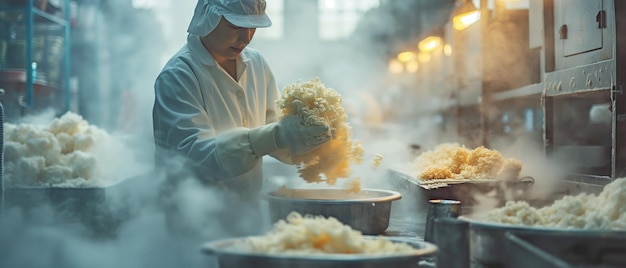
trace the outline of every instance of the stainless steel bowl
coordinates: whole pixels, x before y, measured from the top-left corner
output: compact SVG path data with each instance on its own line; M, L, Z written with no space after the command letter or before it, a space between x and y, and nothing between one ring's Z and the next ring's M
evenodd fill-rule
M269 202L270 220L274 223L281 219L285 219L290 212L295 211L303 215L320 215L326 217L335 217L341 222L350 226L366 235L381 234L388 228L390 217L392 201L397 200L401 198L401 194L395 191L375 189L364 189L357 193L352 193L342 189L281 189L268 193L266 196Z
M417 268L420 260L425 257L434 255L437 251L437 247L433 244L425 242L403 238L386 238L393 242L402 242L411 245L415 250L410 252L393 254L308 254L304 255L284 254L268 254L248 252L242 250L234 247L237 243L242 242L244 238L234 238L209 242L203 245L201 250L205 253L216 257L219 268L259 267L276 268L316 268L320 267L329 268L372 268L377 267Z

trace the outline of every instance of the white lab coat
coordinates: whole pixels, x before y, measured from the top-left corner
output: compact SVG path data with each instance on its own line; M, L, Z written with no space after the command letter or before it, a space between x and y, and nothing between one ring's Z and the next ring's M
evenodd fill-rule
M174 161L173 155L182 155L199 179L209 184L227 185L236 184L238 191L258 191L262 183L262 156L258 156L253 153L248 136L249 129L267 124L276 120L276 101L279 95L275 79L269 65L258 51L250 48L245 48L237 62L237 82L213 59L203 46L198 36L189 35L185 46L169 60L155 82L155 102L153 112L153 127L158 159L159 155L166 161ZM286 154L286 150L278 150L278 155Z

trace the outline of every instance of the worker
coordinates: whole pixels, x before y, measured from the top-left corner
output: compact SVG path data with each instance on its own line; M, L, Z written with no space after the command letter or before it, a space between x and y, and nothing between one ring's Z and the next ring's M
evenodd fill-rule
M279 97L278 87L270 67L259 51L248 47L257 28L269 27L272 22L265 12L266 4L265 0L198 0L194 13L188 28L187 42L165 65L155 82L155 101L153 109L153 131L156 148L155 154L157 167L167 173L168 188L175 188L176 182L184 177L192 176L206 186L235 193L241 197L252 196L260 190L262 185L262 159L266 154L288 164L292 155L302 154L311 151L331 138L328 125L307 125L300 116L290 115L278 119L275 102ZM177 157L183 158L182 165L173 160Z

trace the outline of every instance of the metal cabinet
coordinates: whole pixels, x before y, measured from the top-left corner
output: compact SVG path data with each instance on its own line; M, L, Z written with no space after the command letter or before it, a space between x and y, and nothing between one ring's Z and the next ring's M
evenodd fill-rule
M614 61L615 57L616 29L615 19L617 14L615 8L614 1L606 0L555 0L545 2L552 3L546 7L547 11L554 14L554 19L546 21L545 28L554 35L547 38L546 46L555 46L547 50L546 60L554 63L554 68L546 68L545 82L546 86L546 94L551 96L601 90L608 90L612 87L614 82L615 66Z
M626 14L625 3L621 1L599 0L554 0L553 5L547 5L548 12L554 13L554 20L545 22L546 31L553 31L552 42L546 42L547 45L554 44L553 53L546 53L546 61L554 61L554 69L546 68L543 97L543 105L546 116L544 124L544 140L547 153L557 155L579 156L573 161L577 171L583 171L573 177L582 181L601 182L607 179L613 179L626 176L626 144L623 137L626 135L623 116L624 94L621 90L624 80L624 37L619 33L625 29L623 18Z
M614 41L613 30L615 24L611 23L614 12L612 5L608 4L613 1L595 0L556 0L554 5L555 35L555 50L556 70L561 70L611 59L613 56L613 49L612 45Z

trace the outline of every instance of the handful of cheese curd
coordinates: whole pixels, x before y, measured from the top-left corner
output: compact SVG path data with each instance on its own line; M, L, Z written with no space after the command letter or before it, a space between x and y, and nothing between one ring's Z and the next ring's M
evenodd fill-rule
M302 118L306 125L327 125L331 130L332 139L306 154L292 156L292 161L297 165L300 176L308 183L325 181L328 185L335 185L338 178L347 178L350 174L350 162L360 163L363 151L351 141L351 130L347 122L347 116L341 106L342 98L334 89L325 87L318 78L314 78L304 83L299 82L286 86L283 90L282 96L277 102L278 107L282 112L282 117L290 115L296 115ZM324 173L325 179L321 178Z

